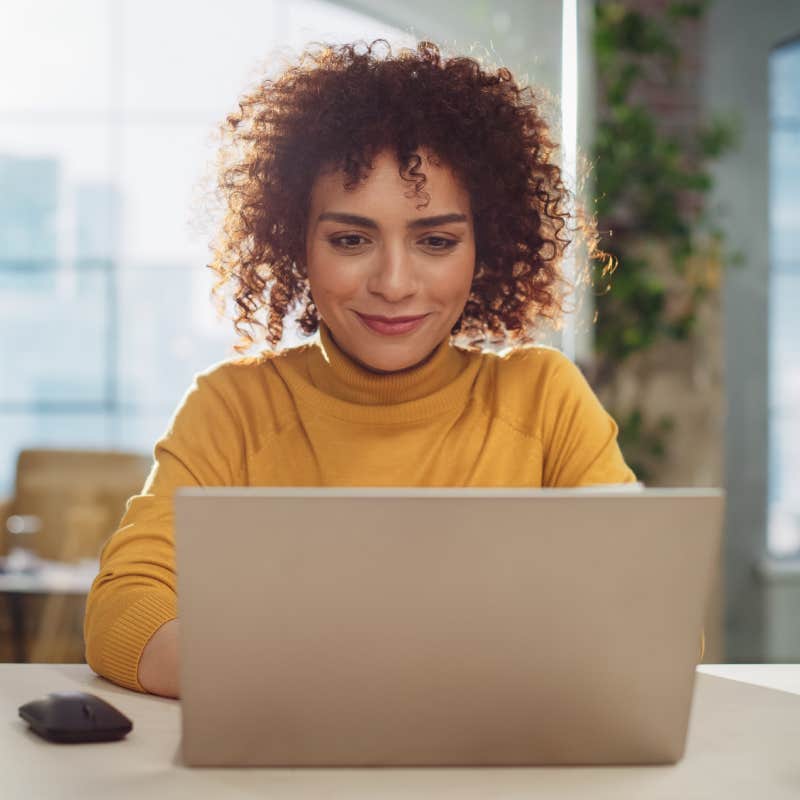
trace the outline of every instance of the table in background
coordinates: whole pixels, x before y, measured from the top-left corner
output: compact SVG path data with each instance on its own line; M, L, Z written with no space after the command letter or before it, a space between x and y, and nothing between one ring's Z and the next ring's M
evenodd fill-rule
M698 668L686 756L675 766L597 767L389 768L293 768L235 769L185 768L180 761L180 708L177 701L129 692L94 675L86 665L0 664L0 708L4 719L0 743L5 768L0 775L0 795L4 798L137 798L275 798L370 798L458 798L462 800L557 798L693 800L701 798L762 798L777 800L800 797L800 665L704 665ZM134 721L134 729L124 741L85 745L53 745L37 737L17 715L19 705L55 691L90 691L114 704Z
M29 553L22 561L13 562L14 555L19 556L23 550L19 549L14 553L0 559L0 594L6 595L11 627L15 661L20 662L28 661L25 643L25 630L24 599L26 595L86 596L99 569L99 561L95 559L84 559L75 563L66 563L41 559ZM41 635L50 636L60 624L59 608L49 608L42 622Z

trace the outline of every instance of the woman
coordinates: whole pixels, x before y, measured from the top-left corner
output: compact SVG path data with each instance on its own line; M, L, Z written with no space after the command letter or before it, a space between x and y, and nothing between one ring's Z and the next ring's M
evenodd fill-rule
M260 355L226 362L199 375L155 449L155 464L141 494L131 499L120 525L103 550L100 570L88 598L85 627L87 661L97 672L128 688L175 697L179 691L172 502L174 488L187 485L568 486L635 481L616 444L617 428L575 366L555 349L528 346L537 319L559 317L564 284L558 268L570 239L565 236L567 191L551 158L554 148L535 93L517 85L508 70L489 71L470 58L442 59L436 46L427 42L393 56L377 42L368 47L325 47L306 53L298 63L245 96L224 127L228 141L221 151L220 188L228 210L213 252L219 299L232 287L237 311L235 326L247 347L261 324L271 348ZM320 332L319 341L277 352L286 315L295 308L304 333ZM477 347L488 339L517 345L501 356Z

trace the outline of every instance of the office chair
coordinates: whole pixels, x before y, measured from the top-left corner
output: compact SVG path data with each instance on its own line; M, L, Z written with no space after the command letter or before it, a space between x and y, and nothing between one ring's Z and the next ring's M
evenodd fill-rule
M113 533L130 497L140 491L151 465L150 458L137 453L117 451L50 449L24 449L18 455L13 495L7 505L6 516L1 522L6 551L15 546L27 549L44 559L73 562L86 558L97 558L104 541ZM32 661L66 661L83 660L82 621L84 598L80 597L80 608L76 608L76 598L61 594L47 594L35 628L36 633L31 654ZM19 612L25 598L15 597L12 602L20 604L14 611ZM18 642L17 653L22 650L23 644Z

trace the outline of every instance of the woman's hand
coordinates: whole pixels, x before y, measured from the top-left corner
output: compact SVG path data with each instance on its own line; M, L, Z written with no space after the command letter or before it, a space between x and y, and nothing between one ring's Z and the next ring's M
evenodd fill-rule
M177 698L179 694L178 643L178 619L173 619L161 626L150 639L143 650L139 663L138 672L138 681L147 692L166 697Z

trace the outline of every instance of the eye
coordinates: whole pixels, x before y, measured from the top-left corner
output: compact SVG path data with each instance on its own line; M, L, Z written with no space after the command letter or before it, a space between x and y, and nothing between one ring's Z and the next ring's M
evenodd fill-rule
M429 236L422 240L422 241L429 250L445 252L451 250L458 245L459 241L440 236Z
M365 237L358 234L347 234L345 235L330 237L329 242L335 247L345 250L357 249L369 241Z

